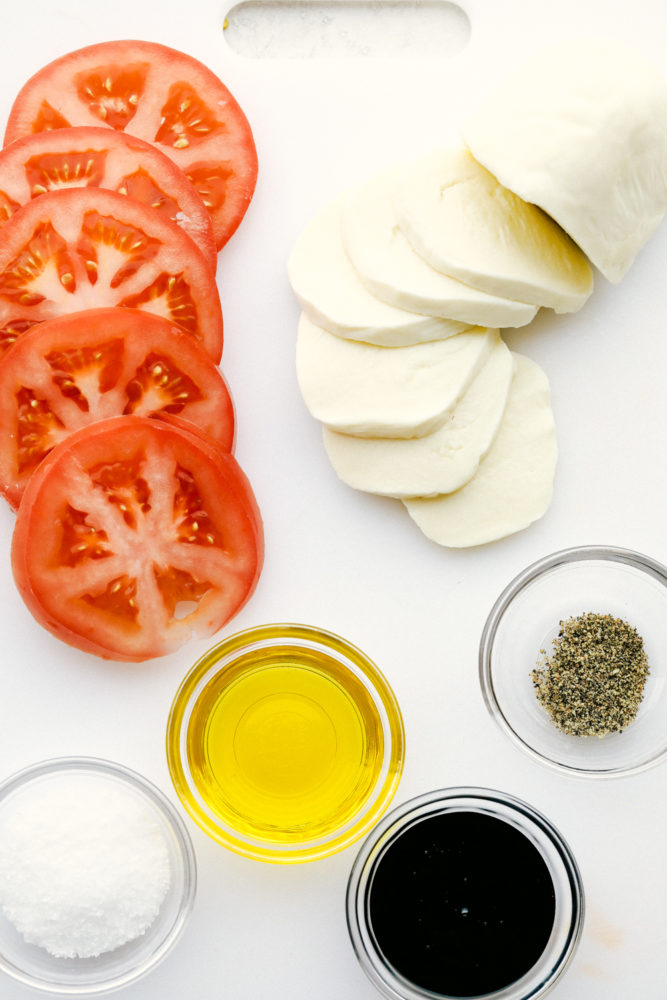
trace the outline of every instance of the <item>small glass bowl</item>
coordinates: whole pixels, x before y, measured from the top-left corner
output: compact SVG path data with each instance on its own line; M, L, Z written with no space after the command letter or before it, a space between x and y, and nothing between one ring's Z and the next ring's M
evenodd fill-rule
M638 772L664 759L667 754L667 677L662 639L667 615L667 568L645 555L620 548L589 546L562 550L529 566L505 588L490 612L482 634L479 655L480 682L484 699L493 718L518 746L540 762L572 774L593 777L614 777ZM548 653L562 621L589 612L609 614L629 622L643 640L650 670L637 716L623 732L599 736L571 736L559 731L537 699L531 674L541 663L541 649Z
M171 870L171 884L155 920L144 934L109 952L90 958L63 958L53 956L44 948L26 942L6 916L0 910L0 970L22 983L45 992L64 996L99 995L127 986L153 970L171 950L182 932L193 905L196 887L196 865L191 840L179 815L163 794L143 777L122 765L95 758L58 758L33 765L13 775L0 785L0 818L4 808L17 801L37 782L45 786L67 774L109 783L109 787L122 785L149 809L167 845Z
M474 813L505 822L524 835L544 860L553 884L555 908L553 928L543 952L536 963L521 978L498 990L483 995L483 1000L536 1000L550 990L566 970L579 942L584 922L584 893L579 869L569 847L555 827L540 813L528 804L508 794L484 788L455 787L430 792L410 800L390 812L375 828L361 847L352 869L347 888L346 907L348 928L354 950L365 973L378 990L391 1000L453 1000L449 995L435 993L407 979L387 961L376 940L372 927L370 902L375 874L386 851L422 821L459 812ZM469 995L466 1000L480 1000ZM432 849L437 852L438 846L435 842Z
M330 632L299 624L270 624L241 632L212 647L194 666L174 697L167 728L167 759L174 786L184 806L196 823L222 845L249 858L281 864L311 861L338 852L362 836L387 808L399 783L404 761L404 730L400 710L392 690L376 666L356 647Z

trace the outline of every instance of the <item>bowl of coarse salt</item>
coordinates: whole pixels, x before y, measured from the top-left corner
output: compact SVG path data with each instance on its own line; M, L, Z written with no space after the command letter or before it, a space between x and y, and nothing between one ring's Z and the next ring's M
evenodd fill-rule
M100 994L125 986L152 970L170 951L183 930L193 903L196 885L196 868L192 844L181 818L163 794L143 777L116 763L90 758L62 758L35 764L0 783L0 970L16 980L49 993L71 996Z

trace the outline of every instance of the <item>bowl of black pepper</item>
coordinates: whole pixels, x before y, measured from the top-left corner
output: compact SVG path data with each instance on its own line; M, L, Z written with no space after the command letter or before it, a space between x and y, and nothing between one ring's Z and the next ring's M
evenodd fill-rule
M544 764L579 776L610 777L637 773L667 758L667 668L664 644L660 642L667 616L667 567L645 555L626 549L603 546L585 546L558 551L530 565L507 585L491 609L481 636L479 662L481 690L491 715L515 744Z

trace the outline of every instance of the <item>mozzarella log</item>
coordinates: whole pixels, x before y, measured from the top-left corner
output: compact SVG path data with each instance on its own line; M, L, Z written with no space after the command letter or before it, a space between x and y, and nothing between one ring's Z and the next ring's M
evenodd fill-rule
M513 359L509 349L497 333L489 358L441 427L423 437L407 439L387 439L354 437L323 429L324 444L332 466L341 480L355 489L391 497L429 496L457 490L472 478L496 435L505 408L513 370Z
M507 403L498 432L489 450L472 479L456 492L428 499L408 499L403 501L411 517L426 536L441 545L455 548L475 546L496 540L525 528L545 513L551 501L557 456L557 443L548 382L544 373L534 361L515 353L515 367Z
M667 210L667 77L642 54L620 43L589 38L555 44L526 62L495 89L464 124L463 137L476 159L487 167L507 188L543 209L566 230L598 269L613 283L620 280Z
M484 364L498 336L498 332L478 327L444 340L397 348L381 347L339 338L318 327L302 314L298 328L296 357L297 379L305 403L311 415L333 430L348 434L375 437L412 437L429 433L444 421Z
M416 252L436 270L489 293L551 308L560 313L577 311L592 293L593 283L591 268L584 254L558 225L536 206L528 203L499 183L493 175L476 161L467 149L462 147L431 152L404 171L397 201L398 222Z
M395 168L372 178L353 191L344 202L342 230L344 246L362 282L373 295L396 307L435 316L446 317L471 324L489 327L520 327L530 322L536 314L536 306L481 291L437 271L416 253L399 226L395 203L402 174L402 168Z

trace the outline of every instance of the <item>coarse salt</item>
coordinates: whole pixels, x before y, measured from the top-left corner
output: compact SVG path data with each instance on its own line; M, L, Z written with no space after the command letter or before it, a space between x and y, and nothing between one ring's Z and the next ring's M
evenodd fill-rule
M30 782L4 804L0 817L0 907L28 943L40 946L56 957L88 958L109 952L142 935L155 920L172 881L169 852L165 836L150 807L130 788L101 775L62 773Z

